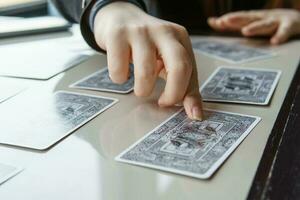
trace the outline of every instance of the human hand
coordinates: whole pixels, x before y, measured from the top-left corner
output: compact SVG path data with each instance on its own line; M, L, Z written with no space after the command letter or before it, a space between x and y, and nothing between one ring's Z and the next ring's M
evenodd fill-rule
M288 9L269 9L271 10L247 11L242 11L230 13L224 15L220 17L212 17L208 19L208 24L214 29L218 31L240 31L243 35L248 37L253 36L271 36L270 42L273 44L280 44L285 42L291 37L295 35L300 34L300 12L296 10Z
M203 116L202 107L202 101L199 91L196 64L189 36L185 28L176 24L158 19L147 14L133 4L122 2L114 2L101 9L96 15L94 27L94 31L97 44L103 49L107 51L108 67L110 76L113 82L121 84L125 82L128 78L129 70L129 63L133 61L134 67L135 82L134 89L136 96L149 96L152 92L157 78L162 76L166 81L165 88L158 101L159 106L171 106L176 104L183 103L187 115L192 119L201 120Z

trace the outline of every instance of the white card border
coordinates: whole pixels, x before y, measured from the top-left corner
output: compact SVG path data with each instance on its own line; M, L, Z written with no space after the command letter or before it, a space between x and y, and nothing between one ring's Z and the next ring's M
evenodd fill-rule
M93 95L82 93L66 91L62 90L58 90L52 94L54 96L59 93L73 94L77 95L86 96L92 97L101 98L112 100L112 103L111 103L103 108L93 115L75 127L61 136L54 140L48 143L46 144L48 145L40 145L36 144L32 145L16 143L6 142L0 142L0 144L8 145L25 148L30 149L38 150L43 151L48 149L62 140L73 133L73 132L77 130L95 118L102 113L110 108L114 105L119 102L119 100L115 98L101 96L99 95Z
M260 103L255 102L241 101L228 100L208 99L202 97L202 100L206 102L218 102L235 103L253 105L268 105L272 97L279 82L280 78L282 74L282 71L280 70L264 68L256 68L246 67L230 66L226 66L222 65L222 66L217 67L214 71L206 80L201 86L200 89L200 93L202 93L202 91L205 87L218 72L222 69L233 69L242 70L259 71L276 72L277 74L272 85L268 95L264 102Z
M150 131L137 141L124 150L117 156L115 158L116 161L135 165L150 168L156 169L177 174L184 175L201 179L206 179L210 178L213 174L230 155L241 143L257 125L261 120L261 118L256 116L242 114L224 111L209 109L205 109L205 111L210 111L237 115L255 118L255 120L251 125L240 137L224 154L218 161L214 163L208 171L204 174L200 174L189 172L187 172L183 170L178 170L165 167L161 167L156 165L150 164L145 164L140 162L123 159L121 157L128 152L146 138L159 128L164 124L170 120L184 109L182 107L180 110L176 112L164 121L157 126L157 127Z
M225 45L236 45L241 46L245 48L256 49L256 50L264 53L268 53L268 55L263 55L238 61L231 60L223 57L208 53L204 51L194 47L193 48L196 52L200 53L208 57L213 58L230 63L231 64L241 64L249 62L251 62L259 60L268 59L272 57L274 57L278 55L276 52L268 51L269 50L260 49L256 47L249 47L245 45L237 43L225 43L220 41L216 41L210 40L208 41L221 43ZM200 41L201 40L196 40L195 43Z
M15 90L16 91L7 96L3 98L0 98L0 104L3 103L8 100L12 98L25 91L27 88L23 87L20 86L19 88Z
M93 97L107 99L112 100L112 103L111 103L103 108L93 115L84 121L80 124L69 131L61 137L54 142L50 144L43 148L38 149L40 150L45 150L51 147L55 144L59 142L64 138L70 135L75 131L86 124L87 123L96 117L100 114L107 110L117 103L119 100L115 98L110 97L106 97L97 95L94 95L82 93L73 92L67 91L59 90L52 94L55 95L59 93L63 93L79 95Z
M133 87L126 91L113 90L102 88L94 88L90 87L78 86L76 85L78 84L85 81L90 78L94 76L95 74L104 72L107 68L108 67L105 67L101 69L96 71L91 74L86 76L79 80L75 82L68 86L70 87L68 88L81 89L94 91L107 92L108 92L120 94L127 94L133 91L134 87Z
M22 171L24 170L24 168L18 167L15 166L10 164L4 163L0 163L0 164L5 165L10 167L14 167L16 169L10 173L9 173L5 176L1 178L0 179L0 186L12 178L18 174Z

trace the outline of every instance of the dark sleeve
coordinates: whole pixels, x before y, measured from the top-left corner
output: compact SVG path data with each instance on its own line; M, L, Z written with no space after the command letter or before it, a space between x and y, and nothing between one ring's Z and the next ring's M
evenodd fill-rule
M118 1L121 1L121 0L72 0L72 2L69 0L52 0L54 4L60 12L65 18L71 22L76 23L80 23L81 32L84 38L89 45L95 50L103 52L103 51L97 44L94 35L93 31L93 27L94 19L97 13L101 8L110 3ZM145 10L147 10L143 0L123 0L122 1L129 2L134 4Z

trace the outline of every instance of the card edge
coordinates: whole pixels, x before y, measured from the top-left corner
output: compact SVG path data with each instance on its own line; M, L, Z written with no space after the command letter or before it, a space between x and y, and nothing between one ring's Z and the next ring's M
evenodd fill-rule
M2 164L16 168L15 169L15 170L7 175L0 179L0 186L14 177L20 173L25 169L22 167L17 166L5 163L0 163Z
M269 54L270 55L260 56L259 56L243 60L239 61L236 61L232 60L219 56L213 55L215 54L210 54L204 51L197 49L193 47L193 50L197 51L200 53L201 53L206 56L214 59L218 59L218 60L227 62L233 64L241 64L255 61L261 59L261 60L266 59L277 56L278 54L275 52L269 51L271 50L266 50L260 49L256 47L249 47L245 45L241 44L230 43L226 43L219 41L216 42L227 45L239 45L244 47L245 48L255 49L261 52ZM214 42L216 41L212 40L210 40Z
M130 88L129 90L123 91L112 90L106 89L102 89L94 88L90 87L78 86L79 83L83 82L92 77L96 74L98 73L102 73L108 68L107 66L94 72L89 75L86 76L82 78L77 81L76 81L68 86L69 88L80 89L93 91L106 92L121 94L128 94L133 91L134 87Z

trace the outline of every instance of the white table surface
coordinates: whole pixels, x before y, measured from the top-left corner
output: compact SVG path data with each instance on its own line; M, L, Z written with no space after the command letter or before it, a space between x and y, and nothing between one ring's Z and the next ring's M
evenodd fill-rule
M266 143L299 61L300 41L293 41L281 46L275 47L266 46L264 41L256 41L238 38L224 38L218 37L217 39L229 41L233 40L239 42L270 49L279 55L270 59L247 63L240 65L245 67L279 69L283 71L282 76L269 106L260 106L216 103L205 103L205 107L214 109L259 116L263 119L259 124L221 167L210 180L202 180L146 168L115 162L114 157L162 122L179 108L159 108L156 104L156 100L162 87L162 82L158 83L154 93L151 97L140 99L131 94L126 95L70 89L68 86L72 83L106 65L106 58L102 55L98 55L70 70L47 81L39 81L24 79L9 79L30 88L38 87L49 92L54 92L58 90L66 90L118 98L120 102L60 142L48 151L37 151L0 145L0 162L8 163L19 166L23 166L26 170L0 186L0 200L65 200L69 199L76 200L116 200L191 199L245 199L249 190ZM232 65L221 61L212 59L197 52L196 55L200 85L220 65ZM0 45L25 40L31 40L38 36L19 38L0 41ZM57 36L62 34L41 35L40 37L45 38ZM203 37L191 37L195 40ZM0 124L0 133L6 130L1 130L1 121Z

